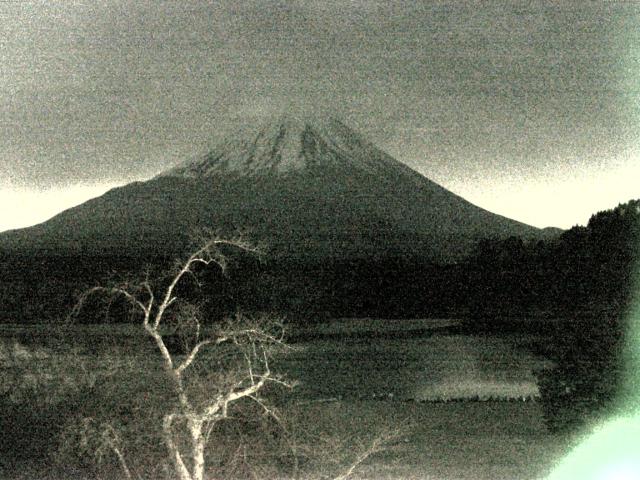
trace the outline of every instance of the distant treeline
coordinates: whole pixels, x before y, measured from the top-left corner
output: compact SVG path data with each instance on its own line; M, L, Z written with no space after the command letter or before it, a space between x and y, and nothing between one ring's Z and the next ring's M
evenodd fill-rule
M626 311L632 298L640 247L640 201L631 201L614 209L594 214L586 227L575 227L548 241L527 242L515 237L504 240L483 239L464 262L452 265L436 265L423 258L407 257L386 257L299 263L282 261L244 268L240 266L236 276L231 271L228 295L237 295L234 305L243 304L247 308L271 308L307 322L325 316L368 316L406 318L421 316L452 316L465 318L468 326L475 329L510 328L511 320L519 329L527 318L597 319L615 317Z
M251 256L231 253L230 267L224 280L217 268L201 272L204 276L201 288L192 285L194 298L205 299L213 319L240 310L269 310L285 315L292 321L307 322L329 317L368 316L406 318L421 316L453 316L466 318L470 328L507 328L511 319L559 317L597 317L616 315L627 307L633 287L634 263L638 255L639 225L639 201L632 201L615 209L594 215L586 227L574 227L552 240L527 243L515 237L504 240L481 240L466 261L453 265L437 265L424 258L382 255L377 258L324 259L319 261L267 257L263 262ZM98 284L106 285L128 278L135 282L147 268L151 278L161 278L161 273L173 264L174 258L160 257L122 256L116 257L33 255L4 255L0 254L0 322L48 322L64 318L72 307L78 292ZM110 321L127 321L127 317L112 315Z
M464 266L466 271L467 295L470 317L478 319L488 319L537 315L559 317L599 317L618 314L627 308L633 291L640 243L640 201L635 200L592 216L586 227L575 226L552 241L525 245L520 239L512 238L502 241L482 240Z

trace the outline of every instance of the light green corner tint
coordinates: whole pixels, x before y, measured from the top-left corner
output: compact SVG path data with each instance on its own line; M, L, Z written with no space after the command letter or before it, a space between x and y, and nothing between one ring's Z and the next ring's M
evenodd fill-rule
M605 423L594 430L592 434L564 459L548 478L548 480L623 480L640 479L640 414L635 416L623 417Z

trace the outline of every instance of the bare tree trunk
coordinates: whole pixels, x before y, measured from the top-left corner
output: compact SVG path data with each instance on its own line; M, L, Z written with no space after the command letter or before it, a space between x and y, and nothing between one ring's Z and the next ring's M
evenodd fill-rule
M193 465L193 471L192 480L203 480L204 472L204 465L205 461L204 457L205 445L205 438L202 431L202 419L189 420L189 427L192 439Z

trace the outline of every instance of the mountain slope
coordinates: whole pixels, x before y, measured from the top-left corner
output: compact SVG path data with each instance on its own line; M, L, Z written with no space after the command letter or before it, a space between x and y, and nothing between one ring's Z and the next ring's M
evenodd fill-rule
M190 232L199 226L214 227L223 233L247 228L253 236L268 243L275 255L321 258L375 257L393 255L417 255L438 262L458 261L481 237L507 237L513 235L534 238L545 236L541 230L483 210L426 178L384 153L348 127L336 120L314 120L283 117L224 140L206 155L173 168L146 182L139 182L115 189L98 198L64 212L41 225L0 235L0 248L11 250L39 250L89 254L150 253L171 254L183 248Z

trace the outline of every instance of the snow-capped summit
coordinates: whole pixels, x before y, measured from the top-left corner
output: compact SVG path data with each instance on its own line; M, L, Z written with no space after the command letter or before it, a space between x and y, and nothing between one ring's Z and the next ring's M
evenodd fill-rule
M234 174L242 176L271 175L279 175L308 170L336 169L353 168L371 173L388 174L384 169L405 167L367 141L359 134L334 117L317 115L280 115L261 122L255 126L249 126L226 138L217 144L205 155L177 166L161 174L160 176L199 178L220 174Z

